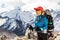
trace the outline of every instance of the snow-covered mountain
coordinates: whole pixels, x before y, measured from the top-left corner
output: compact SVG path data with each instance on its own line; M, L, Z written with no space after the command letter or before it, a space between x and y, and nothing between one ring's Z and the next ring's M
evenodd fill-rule
M18 7L15 9L8 12L2 12L0 15L1 17L0 17L0 20L2 23L0 26L1 29L4 29L9 31L12 31L14 33L18 35L24 35L27 27L27 24L31 24L34 18L33 17L32 13L28 11L21 11L21 9ZM6 18L8 19L6 20ZM3 19L2 19L3 18ZM2 21L1 20L2 20Z
M59 25L60 24L60 9L59 9L60 8L60 1L58 1L56 0L55 2L54 0L45 0L45 1L44 0L42 0L41 1L39 0L38 1L36 0L34 1L34 0L32 1L31 0L27 0L25 1L23 0L22 1L20 0L20 1L17 1L18 3L17 4L14 3L14 5L12 4L9 6L9 4L7 4L9 1L7 1L7 3L4 4L8 5L2 8L2 9L0 8L0 10L1 12L0 12L0 15L1 17L0 17L0 21L2 21L0 22L1 23L0 26L2 26L2 28L9 30L10 31L17 33L17 31L19 32L18 30L19 29L22 35L24 33L27 27L27 24L29 24L32 25L34 27L35 26L33 22L34 22L36 15L35 15L35 11L33 10L34 8L41 5L44 9L49 9L51 12L54 21L54 27L56 27L54 28L55 31L60 31L60 25ZM13 0L12 3L14 2ZM17 30L14 30L17 29ZM45 2L45 1L47 1ZM4 18L2 19L2 18ZM6 18L8 18L6 19ZM15 1L16 2L16 1ZM3 3L3 2L2 2ZM19 5L20 4L20 5ZM4 6L4 5L3 5ZM2 23L1 22L2 22ZM19 28L20 28L20 29ZM23 31L24 30L24 31ZM16 31L16 32L15 32Z

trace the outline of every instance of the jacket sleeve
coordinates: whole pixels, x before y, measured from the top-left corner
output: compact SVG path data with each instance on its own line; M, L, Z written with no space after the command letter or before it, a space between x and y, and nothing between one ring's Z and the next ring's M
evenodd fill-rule
M43 24L43 28L40 29L42 30L47 30L48 28L48 19L45 17L43 21L44 21Z

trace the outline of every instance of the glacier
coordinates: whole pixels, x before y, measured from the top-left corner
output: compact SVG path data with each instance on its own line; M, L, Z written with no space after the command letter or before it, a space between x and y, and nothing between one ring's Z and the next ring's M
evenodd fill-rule
M0 16L2 16L0 18L0 22L2 19L2 24L0 25L0 29L4 29L12 32L18 35L25 35L25 32L28 27L27 28L27 24L31 24L34 18L31 12L27 11L21 11L19 7L16 9L12 10L8 12L2 12Z
M26 26L29 24L33 26L34 27L35 26L34 23L36 16L37 15L35 15L30 11L20 11L22 10L18 7L17 9L12 10L8 12L2 12L0 16L1 16L0 19L1 21L2 19L2 24L0 24L0 29L4 29L12 32L18 35L25 35L25 32L28 27ZM59 11L55 11L52 9L51 11L50 9L54 22L54 31L60 31L60 27L59 29L60 26L59 23L60 25L60 12ZM33 12L34 12L34 11L33 10Z
M57 0L55 1L53 0L53 1L49 0L48 1L46 0L44 1L44 0L40 1L39 0L37 1L36 0L35 1L33 0L34 1L26 0L26 1L22 0L20 3L15 4L14 5L12 4L12 5L10 5L8 4L8 2L6 3L6 5L9 5L5 7L9 7L9 10L7 8L4 8L4 5L2 5L3 7L2 7L3 8L1 12L1 8L0 8L0 29L4 29L10 31L18 35L24 35L26 30L28 27L27 27L29 23L31 25L34 27L35 25L34 25L34 22L36 17L35 11L33 10L34 7L37 7L38 5L42 5L43 6L43 8L49 9L51 11L51 15L52 15L54 22L54 31L60 31L60 1L58 1ZM14 7L11 7L11 6L14 6ZM10 10L11 8L12 10ZM51 6L50 3L51 3ZM40 4L40 3L42 3ZM11 2L11 1L10 1ZM46 1L46 2L45 1ZM10 7L9 6L10 6Z

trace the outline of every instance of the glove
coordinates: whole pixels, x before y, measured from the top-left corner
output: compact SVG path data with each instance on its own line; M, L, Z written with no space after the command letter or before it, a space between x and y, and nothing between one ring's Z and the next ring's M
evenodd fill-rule
M39 28L41 29L42 32L43 30L43 28Z
M46 33L47 33L47 32L46 28L43 32Z

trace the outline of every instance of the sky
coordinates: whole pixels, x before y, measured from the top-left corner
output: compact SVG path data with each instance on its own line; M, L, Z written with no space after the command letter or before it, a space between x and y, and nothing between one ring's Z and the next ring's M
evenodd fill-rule
M26 5L21 8L24 10L31 10L32 8L32 11L34 7L42 6L44 9L54 9L55 10L60 8L60 4L59 6L60 0L24 0L26 1L22 0L22 2L26 4ZM27 8L28 7L30 8Z
M55 10L60 8L60 0L0 0L0 11L4 10L3 9L3 7L6 11L13 10L16 5L21 5L22 7L21 7L23 11L26 10L31 11L29 10L33 10L33 8L40 6L41 6L45 9L54 9ZM22 4L26 4L23 6L22 5Z
M9 11L14 9L16 5L22 4L21 3L21 1L19 0L0 0L0 13L5 11Z

